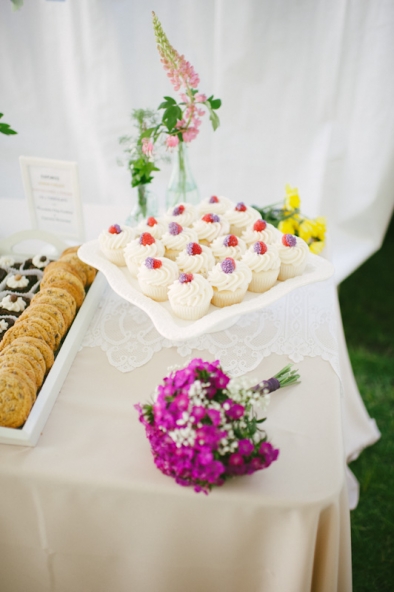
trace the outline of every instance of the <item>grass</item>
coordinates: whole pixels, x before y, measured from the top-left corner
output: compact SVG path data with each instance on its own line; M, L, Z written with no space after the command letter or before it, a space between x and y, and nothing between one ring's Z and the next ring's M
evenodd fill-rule
M393 218L381 249L341 284L339 295L344 326L350 357L359 389L370 416L375 418L382 435L381 440L373 446L365 450L357 460L350 465L360 484L360 501L358 507L351 513L352 530L353 592L390 592L394 590L394 311L394 222Z

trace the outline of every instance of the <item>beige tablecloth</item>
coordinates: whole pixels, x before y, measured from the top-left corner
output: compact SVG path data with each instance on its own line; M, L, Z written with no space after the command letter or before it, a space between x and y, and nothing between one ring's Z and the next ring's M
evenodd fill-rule
M266 428L274 445L280 448L279 460L268 469L249 477L235 479L207 496L179 486L155 468L134 404L147 398L170 364L183 361L173 349L160 351L152 362L130 373L122 374L109 365L104 353L97 348L85 348L78 353L38 443L34 449L0 445L0 591L6 592L187 592L350 592L351 586L349 515L345 481L345 456L342 436L339 380L329 364L320 358L306 358L299 365L303 383L273 394ZM252 375L267 379L288 362L286 356L270 355Z

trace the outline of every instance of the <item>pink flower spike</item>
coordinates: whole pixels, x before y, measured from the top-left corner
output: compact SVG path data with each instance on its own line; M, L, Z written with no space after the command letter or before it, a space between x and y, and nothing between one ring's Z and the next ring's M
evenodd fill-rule
M195 101L199 103L205 102L207 99L206 95L201 93L197 93L199 94L195 95Z
M169 135L166 140L166 144L168 148L174 148L179 145L179 140L178 136L175 136Z
M145 155L149 157L152 156L154 146L152 142L147 138L143 138L142 141L142 151Z

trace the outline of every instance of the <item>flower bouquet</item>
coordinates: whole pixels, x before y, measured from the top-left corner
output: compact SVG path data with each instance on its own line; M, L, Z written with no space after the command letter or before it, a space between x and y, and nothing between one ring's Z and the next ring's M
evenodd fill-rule
M156 466L166 475L173 477L181 486L193 486L195 491L207 493L215 486L220 486L233 476L248 475L268 467L278 458L279 450L267 441L267 435L261 426L266 417L260 417L269 403L269 393L299 381L299 376L290 364L270 379L258 383L245 377L232 379L221 369L219 360L208 362L195 358L183 368L172 371L156 389L155 403L136 405L140 421L144 425Z
M298 236L304 240L308 245L311 252L315 254L320 254L325 246L326 225L326 221L324 217L318 217L314 219L309 218L300 212L301 201L299 196L298 189L286 185L285 189L286 195L284 201L264 207L252 206L261 213L263 219L276 227L283 233Z

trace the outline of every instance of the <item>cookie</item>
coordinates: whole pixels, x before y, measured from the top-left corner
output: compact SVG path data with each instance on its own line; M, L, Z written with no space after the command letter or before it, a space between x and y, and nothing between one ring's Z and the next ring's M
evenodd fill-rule
M46 365L45 360L40 350L36 347L18 338L13 341L12 344L3 349L0 353L0 358L4 356L21 354L27 357L32 364L36 377L36 384L41 387L46 371Z
M6 427L17 428L23 425L29 415L33 402L27 384L16 375L11 373L5 368L0 371L0 425Z
M49 333L44 329L42 325L30 320L24 320L19 322L9 329L0 344L0 351L12 343L13 340L17 338L26 336L35 338L48 344L51 350L54 346L54 339L51 333L49 323Z
M75 299L67 291L57 287L49 287L47 288L41 289L39 293L35 295L32 301L35 304L39 302L42 303L48 303L57 307L63 314L65 318L67 327L71 325L76 313L76 306Z
M54 351L58 351L57 350L60 344L61 339L63 335L59 329L58 323L55 318L43 310L36 307L31 307L23 313L19 318L18 322L25 319L30 319L39 324L44 325L39 321L44 321L49 324L51 328L51 332L54 338Z
M49 346L54 352L56 348L56 339L54 331L51 324L49 323L41 317L25 317L25 319L18 319L13 327L18 327L22 325L22 324L26 324L27 329L23 330L23 335L34 337L43 339ZM27 327L32 326L33 331L29 331ZM39 335L37 334L37 330L41 334ZM16 331L13 333L16 334Z
M38 364L33 357L29 357L22 352L7 351L0 353L0 366L3 360L12 360L23 366L27 371L28 376L32 378L36 387L36 391L41 386L43 379L45 370L41 373L41 368ZM45 361L44 364L45 367Z
M71 247L69 247L62 252L61 257L62 257L65 255L75 253L77 252L81 245L75 245Z
M66 290L74 297L78 309L81 306L85 297L85 291L81 280L71 273L66 270L61 268L58 268L53 270L45 276L41 282L41 287L43 288L53 286L62 288Z
M3 358L0 357L0 369L7 369L11 373L17 375L21 380L25 381L28 387L33 403L36 399L37 390L35 382L35 378L34 374L30 369L25 367L20 363L14 360L9 357Z
M51 316L54 320L62 338L67 331L67 325L63 313L56 306L43 302L42 304L40 300L36 301L32 300L32 304L28 311L34 311L34 314L42 312L43 313Z
M60 261L65 261L77 269L81 276L81 280L83 281L85 287L90 286L94 279L97 272L97 270L79 259L77 253L73 253L71 254L62 254ZM85 280L82 279L82 276L84 276Z
M46 370L49 370L52 366L54 362L54 354L52 350L42 339L38 339L34 337L26 336L18 339L19 342L24 343L36 347L40 352L45 360Z
M82 277L78 272L78 270L66 261L64 261L60 260L51 262L46 268L44 272L44 278L50 273L55 270L62 269L72 274L83 283L83 286L86 279L86 273Z

